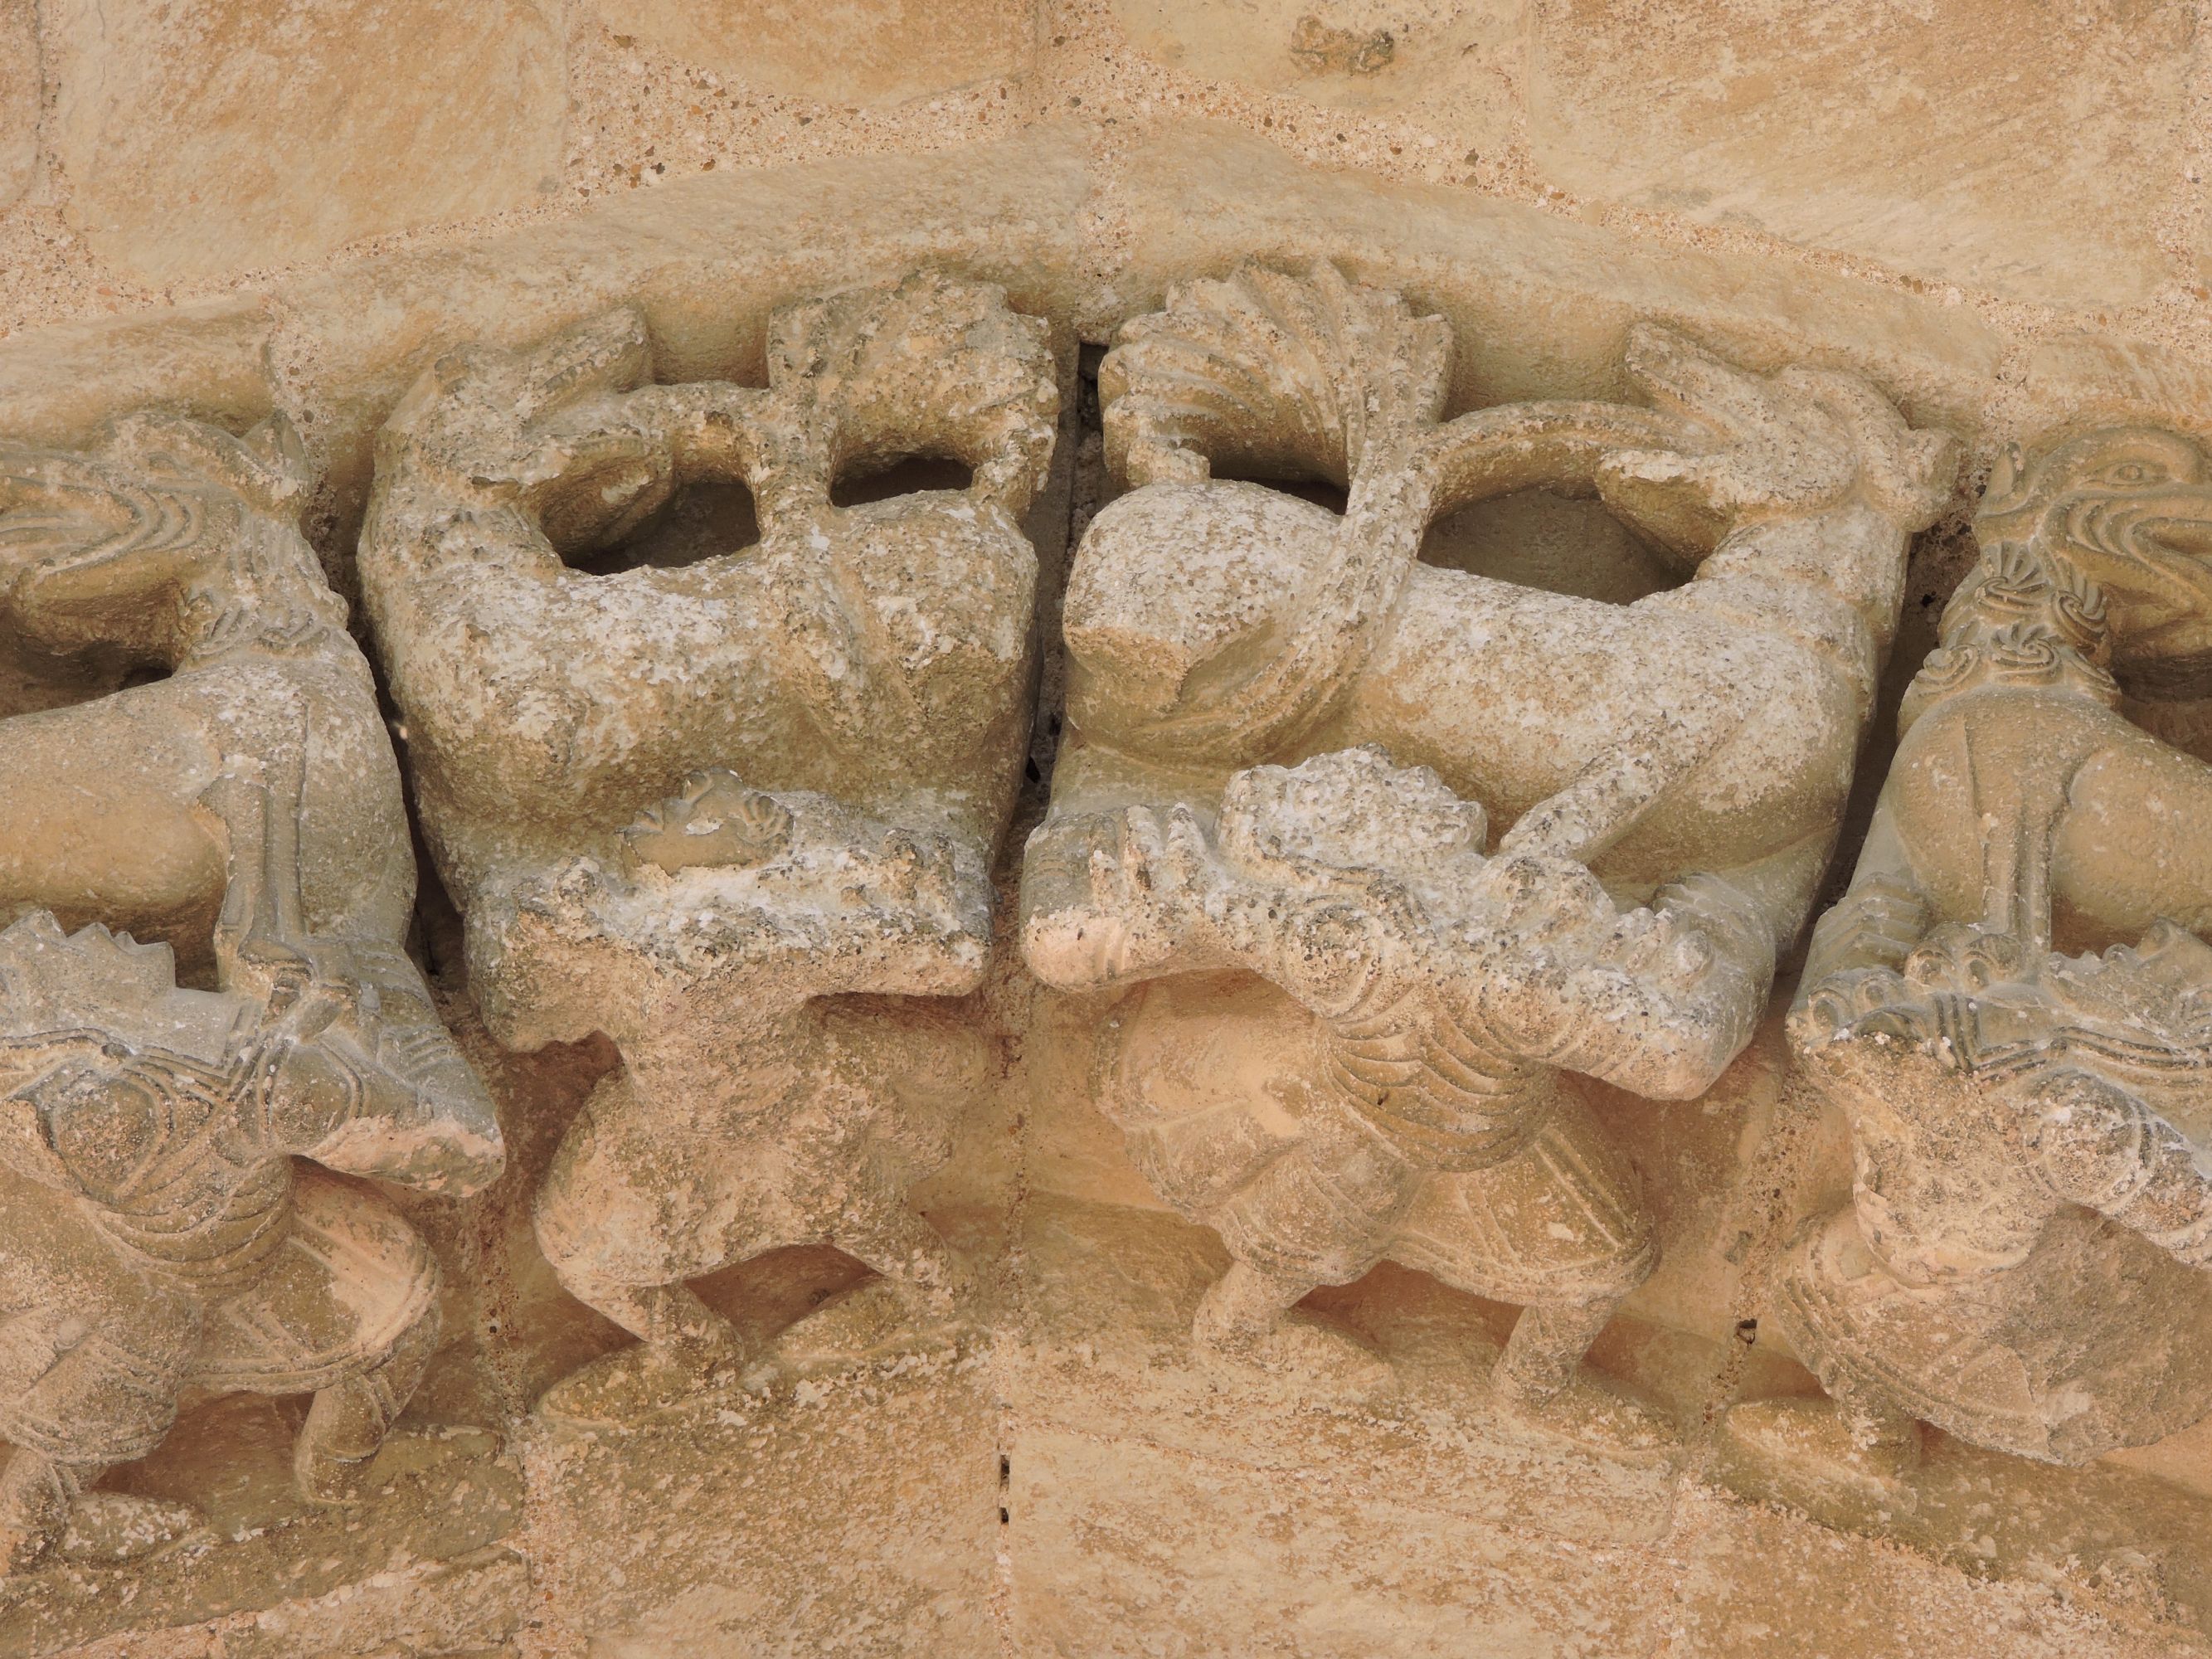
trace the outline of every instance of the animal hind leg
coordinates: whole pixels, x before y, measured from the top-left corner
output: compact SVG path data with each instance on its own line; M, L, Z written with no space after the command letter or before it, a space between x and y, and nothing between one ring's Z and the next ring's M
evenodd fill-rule
M434 1352L440 1325L434 1306L402 1336L390 1354L373 1369L318 1390L295 1445L295 1478L301 1495L319 1503L343 1502L356 1496L362 1476L416 1388Z
M66 1531L72 1507L85 1489L102 1474L103 1465L74 1463L53 1458L23 1446L14 1449L0 1475L0 1570L13 1575L35 1566L60 1542Z
M967 1274L942 1237L911 1205L891 1176L869 1160L854 1171L841 1213L823 1228L828 1241L878 1273L916 1310L938 1319L950 1316L969 1285Z

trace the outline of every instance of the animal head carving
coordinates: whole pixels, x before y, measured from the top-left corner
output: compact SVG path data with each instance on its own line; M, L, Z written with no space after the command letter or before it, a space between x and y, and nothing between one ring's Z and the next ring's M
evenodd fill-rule
M109 422L85 454L0 445L0 613L27 643L58 655L98 647L155 662L240 643L240 625L251 625L254 642L276 648L298 644L326 626L343 626L343 612L298 527L311 476L297 433L280 413L240 436L184 416L143 412Z
M2102 591L2110 621L2114 667L2130 692L2152 697L2200 695L2212 666L2212 463L2198 443L2173 431L2130 426L2069 435L2029 456L2013 449L1993 471L1975 527L1988 562L2002 547L2027 546L2045 559L2078 573Z

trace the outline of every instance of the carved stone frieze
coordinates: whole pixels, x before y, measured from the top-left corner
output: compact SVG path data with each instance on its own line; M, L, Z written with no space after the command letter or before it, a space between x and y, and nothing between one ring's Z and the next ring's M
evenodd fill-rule
M398 773L367 666L295 520L306 482L295 440L280 417L239 438L195 422L153 414L112 422L88 454L0 446L0 1425L14 1450L0 1476L0 1545L10 1570L34 1565L56 1547L106 1559L155 1548L195 1523L174 1505L87 1487L106 1470L154 1450L189 1389L313 1395L294 1456L301 1492L323 1501L347 1496L416 1384L437 1341L439 1267L424 1241L360 1176L460 1196L499 1174L503 1146L489 1103L441 1025L424 980L403 951L416 880Z
M1047 122L985 145L762 171L664 146L622 202L458 240L437 230L198 307L1 338L0 531L0 1656L1105 1652L1611 1653L1940 1652L1971 1628L1993 1657L2212 1653L2212 428L2201 364L2054 313L1442 185L1454 148L1403 143L1410 76L1463 74L1479 3L1266 5L1281 51L1267 130L1091 116L1215 48L1171 18ZM647 28L572 89L573 149L629 171L592 128L614 75L728 112ZM947 133L1042 109L987 82L927 104ZM1371 147L1412 170L1390 179L1296 166L1275 140L1346 161ZM811 136L924 118L890 106L774 118ZM1089 48L1012 33L1045 86ZM41 164L37 200L92 202L103 186ZM1330 106L1328 132L1291 131L1283 100ZM1496 4L1470 64L1519 28Z
M785 307L770 325L769 387L653 384L651 342L636 312L615 310L526 352L461 349L433 366L386 428L361 558L362 581L407 733L428 837L465 919L471 984L495 1035L523 1049L606 1032L623 1058L570 1130L538 1200L537 1235L566 1287L642 1340L561 1384L548 1406L569 1418L624 1417L756 1357L685 1281L786 1244L834 1243L884 1276L813 1320L863 1346L915 1314L941 1322L960 1272L905 1192L948 1156L951 1115L973 1094L987 1059L981 1034L909 999L959 996L980 982L989 943L989 864L1020 780L1036 670L1036 559L1018 520L1046 473L1059 398L1043 323L1009 311L999 290L928 274ZM636 551L668 517L737 489L748 499L759 542L721 520L680 563ZM886 469L918 459L955 469L936 489ZM846 482L874 475L884 498L840 505Z
M1906 540L1946 499L1954 460L1948 438L1912 430L1864 383L1832 370L1750 374L1658 328L1632 332L1627 368L1652 404L1515 404L1442 420L1452 342L1446 325L1321 264L1302 277L1253 268L1171 291L1166 310L1129 325L1100 371L1108 465L1132 488L1091 522L1070 574L1068 737L1056 767L1051 816L1029 842L1022 897L1024 951L1042 978L1070 988L1152 981L1115 1008L1105 1098L1162 1197L1220 1231L1235 1262L1199 1311L1197 1342L1210 1356L1362 1388L1387 1382L1383 1359L1290 1308L1315 1286L1347 1281L1386 1255L1526 1310L1492 1380L1501 1407L1603 1444L1649 1443L1641 1413L1579 1373L1576 1362L1653 1258L1634 1175L1559 1079L1579 1071L1661 1099L1702 1093L1747 1041L1826 866L1900 601ZM1622 607L1422 564L1425 526L1467 502L1534 488L1589 492L1695 574L1682 586ZM1223 992L1221 969L1257 974L1292 1006ZM1316 481L1344 492L1340 513L1268 485Z
M1976 1444L2067 1465L2166 1437L2212 1413L2212 1124L2205 1085L2212 1068L2211 768L2129 720L2127 695L2153 702L2201 696L2212 612L2212 465L2197 442L2168 431L2122 428L2077 434L1999 466L1975 522L1981 560L1949 604L1941 641L1905 696L1901 740L1849 893L1820 923L1793 1024L1803 1064L1850 1124L1856 1166L1850 1204L1809 1221L1784 1266L1775 1314L1834 1402L1766 1401L1737 1409L1736 1431L1777 1459L1879 1493L1901 1491L1919 1458L1921 1421Z

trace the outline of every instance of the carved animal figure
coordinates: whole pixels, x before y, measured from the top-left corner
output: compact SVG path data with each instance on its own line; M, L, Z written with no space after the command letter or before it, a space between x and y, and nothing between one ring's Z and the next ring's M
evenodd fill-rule
M240 439L192 421L143 416L115 422L88 456L0 447L0 635L10 707L0 729L0 1176L10 1223L0 1240L0 1429L15 1448L0 1480L0 1543L14 1568L36 1562L66 1531L88 1480L157 1444L186 1384L317 1395L298 1443L298 1479L311 1497L337 1498L404 1405L435 1342L437 1265L388 1201L295 1161L451 1194L471 1192L498 1175L503 1151L492 1108L438 1020L426 985L401 948L415 878L398 777L367 669L294 519L303 483L296 446L280 418ZM131 1521L131 1499L105 1498L101 1511L143 1544L164 1541L174 1519ZM178 963L204 988L176 989ZM162 939L141 947L112 927Z
M1976 526L1983 558L1947 610L1942 640L1907 694L1899 748L1850 891L1818 927L1795 1026L1808 1066L1850 1121L1856 1164L1852 1205L1808 1224L1782 1279L1783 1325L1841 1408L1771 1401L1738 1409L1741 1433L1863 1484L1894 1481L1917 1460L1921 1419L1984 1445L2069 1464L2162 1437L2211 1412L2212 1186L2191 1148L2207 1130L2201 1082L2212 1061L2212 766L2160 742L2122 714L2119 681L2170 691L2195 676L2212 621L2212 469L2197 444L2172 432L2125 428L2078 434L1997 471Z
M946 1156L951 1105L981 1073L979 1039L896 997L961 994L981 978L989 910L988 862L1018 784L1033 689L1035 557L1018 521L1049 460L1058 391L1043 323L1010 312L998 290L926 275L785 308L771 321L769 387L651 385L651 350L636 313L613 312L526 352L462 351L433 367L386 427L361 558L364 588L410 733L427 836L465 916L471 981L496 1036L520 1048L606 1031L624 1059L570 1131L538 1200L538 1236L567 1287L642 1340L559 1385L547 1408L593 1419L657 1407L749 1359L738 1335L684 1281L783 1243L834 1242L885 1275L815 1322L873 1330L866 1305L885 1299L941 1320L957 1268L903 1192ZM747 489L761 538L680 566L594 574L576 567L641 529L687 484ZM918 455L966 465L969 483L843 507L832 484Z
M1732 989L1729 1010L1680 1032L1643 1024L1654 1057L1589 1063L1633 1070L1637 1089L1668 1098L1700 1094L1750 1035L1780 945L1801 927L1832 844L1901 594L1905 543L1945 500L1954 462L1948 439L1911 431L1874 391L1845 374L1797 368L1753 376L1654 327L1632 332L1627 368L1656 408L1566 403L1505 405L1439 423L1451 344L1445 325L1322 265L1303 279L1253 269L1172 291L1166 311L1132 324L1101 370L1109 462L1133 488L1095 519L1078 554L1068 591L1069 725L1049 818L1030 843L1022 896L1024 951L1042 978L1077 988L1220 966L1206 932L1152 901L1149 817L1182 803L1202 831L1239 770L1371 743L1504 823L1492 876L1576 919L1562 947L1531 930L1486 970L1572 972L1603 959L1583 910L1594 874L1613 896L1659 907L1619 918L1632 933L1664 928ZM1496 1376L1501 1401L1525 1415L1605 1439L1622 1410L1579 1378L1574 1362L1651 1258L1631 1176L1578 1127L1576 1153L1508 1176L1457 1224L1536 1266L1510 1283L1528 1307ZM1475 500L1535 487L1598 493L1626 522L1698 564L1686 585L1626 607L1551 593L1420 563L1421 534L1432 519ZM1263 1295L1245 1269L1286 1252L1229 1235L1240 1264L1199 1314L1202 1348L1285 1365L1284 1310L1314 1285L1348 1278L1395 1247L1382 1211L1340 1220L1339 1249L1272 1272ZM1440 1169L1501 1169L1570 1113L1553 1075L1572 1057L1493 1035L1473 1077L1436 1065L1423 1087L1465 1088L1513 1133L1453 1146ZM1198 1061L1168 1036L1197 995L1169 977L1121 1013L1123 1096L1166 1090ZM1312 1158L1346 1181L1318 1124L1393 1085L1315 1060L1299 1098L1315 1101ZM1267 1112L1249 1089L1294 1097L1216 1067L1203 1110ZM1342 514L1215 470L1266 478L1319 478L1346 488ZM1370 1026L1307 1005L1314 1021L1363 1042Z
M1338 1329L1285 1314L1316 1285L1348 1282L1388 1256L1474 1294L1525 1304L1517 1365L1498 1380L1506 1405L1539 1412L1564 1393L1577 1399L1577 1429L1613 1443L1652 1443L1652 1428L1632 1405L1577 1383L1572 1369L1613 1305L1650 1272L1656 1249L1632 1172L1560 1073L1572 1069L1652 1093L1683 1071L1716 1071L1744 1042L1745 961L1763 961L1765 921L1747 907L1701 905L1690 888L1670 890L1656 908L1620 913L1595 878L1514 854L1485 858L1486 815L1425 770L1399 770L1371 746L1232 775L1220 806L1217 851L1188 806L1130 814L1145 854L1124 867L1125 909L1142 908L1176 928L1188 967L1217 969L1210 979L1152 981L1116 1007L1102 1065L1101 1096L1147 1180L1182 1212L1220 1231L1235 1261L1197 1316L1200 1350L1353 1388L1388 1387L1388 1369ZM1243 987L1219 982L1223 968L1257 975Z

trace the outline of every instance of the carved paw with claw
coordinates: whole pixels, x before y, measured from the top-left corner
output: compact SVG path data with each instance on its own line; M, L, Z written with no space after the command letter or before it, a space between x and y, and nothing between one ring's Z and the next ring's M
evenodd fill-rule
M1149 807L1136 805L1116 811L1079 814L1057 821L1032 838L1025 877L1029 959L1047 981L1073 988L1159 969L1186 947L1199 921L1208 857L1205 832L1189 808L1177 805L1163 816Z

